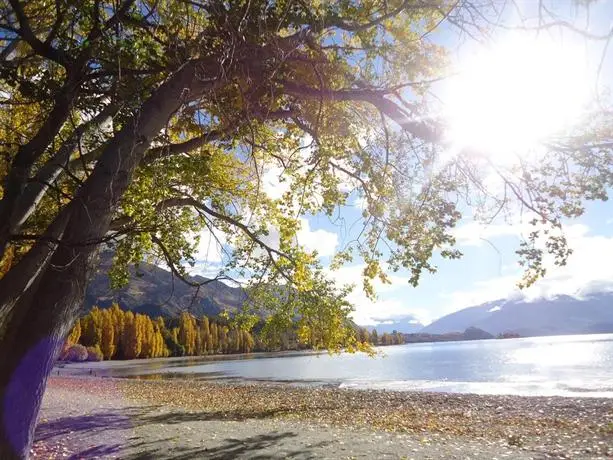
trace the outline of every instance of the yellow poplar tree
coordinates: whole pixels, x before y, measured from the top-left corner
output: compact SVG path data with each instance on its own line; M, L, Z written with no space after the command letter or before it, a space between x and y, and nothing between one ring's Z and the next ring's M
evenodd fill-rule
M194 355L195 351L195 345L196 337L194 321L192 316L188 312L183 312L180 317L179 330L179 342L185 349L185 355Z
M103 355L104 359L108 360L112 358L115 352L115 334L113 320L113 315L109 309L102 310L102 331L100 347L101 351Z
M112 322L114 330L114 343L115 353L118 353L120 351L120 347L121 339L123 335L124 331L124 312L117 303L113 303L109 310L112 318Z
M203 316L201 320L201 326L200 324L202 344L203 354L211 353L212 345L212 340L210 332L210 326L208 317Z
M67 339L67 345L70 346L76 344L79 340L81 336L81 326L80 321L76 321L76 322L71 331Z
M142 338L143 336L142 344L141 357L146 358L150 358L155 357L155 333L153 323L149 317L144 315L139 315L142 319Z
M124 331L122 344L123 348L124 356L127 359L134 359L138 357L141 351L141 339L138 334L138 329L135 316L132 312L128 311L125 315Z
M211 342L211 353L215 354L219 352L219 333L217 325L214 321L210 324Z
M228 331L227 327L223 326L219 326L221 327L218 327L219 333L219 340L220 344L219 348L220 348L222 353L227 353L228 349Z

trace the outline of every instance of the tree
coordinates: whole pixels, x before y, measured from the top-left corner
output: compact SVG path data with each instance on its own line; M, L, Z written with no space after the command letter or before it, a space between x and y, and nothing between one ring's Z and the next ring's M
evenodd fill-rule
M137 320L139 315L134 315L131 311L127 311L124 317L124 331L122 339L122 349L124 354L124 358L129 359L135 359L140 355L142 347L142 340L141 329Z
M219 326L218 331L219 329L219 346L221 353L228 353L229 347L228 328L225 326Z
M81 336L81 330L80 321L76 321L67 339L67 344L70 346L75 344L78 343Z
M180 317L179 327L178 338L179 343L184 347L186 355L190 356L195 354L196 348L196 335L195 320L192 315L186 312L183 312Z
M144 358L151 358L155 357L156 349L155 336L155 332L154 328L153 323L149 317L145 315L142 315L143 321L143 344L140 356Z
M219 332L217 324L215 322L211 322L210 324L211 342L211 347L210 349L212 354L220 353L219 352Z
M120 357L124 357L124 352L122 346L122 339L124 332L124 313L121 309L117 303L113 303L110 309L110 313L112 318L112 322L114 329L113 338L114 336L114 344L115 354Z
M251 353L255 346L255 342L251 333L247 331L241 331L243 335L243 339L242 344L243 347L241 351L244 353Z
M81 336L81 322L79 318L75 323L68 336L60 354L60 359L67 360L68 352L72 346L78 343Z
M347 200L347 184L365 197L364 228L356 242L337 254L335 265L359 256L365 262L364 291L374 296L371 279L387 280L384 268L409 270L411 283L416 284L423 271L435 271L431 256L458 257L451 230L460 217L457 195L480 174L461 156L449 164L438 162L443 140L439 123L428 119L422 98L441 65L441 49L427 38L442 23L462 26L464 2L388 0L363 2L221 1L186 1L159 2L144 0L57 2L7 0L0 3L0 92L4 101L0 113L2 144L0 210L0 345L0 401L3 420L12 420L10 429L0 424L0 458L27 457L48 375L78 313L102 242L115 247L114 284L126 282L129 265L150 256L161 256L176 276L191 284L180 261L193 261L197 231L223 232L230 246L221 275L253 273L250 288L264 291L286 285L290 303L275 302L271 316L302 319L299 338L336 349L345 341L356 343L343 290L325 289L330 298L320 303L323 273L316 256L297 243L301 214L322 212L330 215ZM597 157L598 146L557 150L580 168L554 168L555 173L587 176L566 194L560 192L560 181L544 167L537 175L503 175L512 197L531 208L541 221L557 226L562 215L577 215L581 198L601 199L610 185L610 156ZM261 194L261 172L277 167L292 186L278 199ZM120 344L126 357L141 354L141 323L127 314ZM531 236L519 253L529 265L527 282L542 274L542 251ZM565 240L554 234L546 250L563 262L567 255ZM222 325L213 348L227 349ZM265 242L272 228L279 236L278 246ZM267 310L266 302L248 306ZM19 370L28 365L27 379ZM88 324L88 341L95 324Z
M102 331L100 347L104 359L108 360L112 358L115 353L115 327L113 323L113 315L110 309L103 309L102 312Z
M166 339L168 332L165 326L164 320L162 317L158 317L154 322L155 333L156 349L156 357L165 357L170 355L171 351L166 344Z
M88 350L82 344L76 344L69 347L66 352L64 356L64 360L78 362L86 361L88 357Z
M95 346L88 347L86 348L87 354L87 361L101 361L103 358L103 354L101 350L100 349L99 345L95 345Z
M169 352L173 356L185 356L185 350L183 346L179 344L178 339L178 328L173 328L169 330L165 329L163 332L164 341L165 345Z
M212 339L210 331L210 325L208 317L204 316L201 319L200 330L202 345L202 349L200 354L207 354L211 352L212 348Z
M81 319L81 342L85 347L94 346L101 343L102 333L102 321L103 319L101 311L98 307L94 306L88 314Z

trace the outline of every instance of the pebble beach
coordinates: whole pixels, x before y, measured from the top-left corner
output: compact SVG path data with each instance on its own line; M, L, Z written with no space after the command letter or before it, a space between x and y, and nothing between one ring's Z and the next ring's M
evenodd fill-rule
M288 384L207 382L195 380L144 380L85 377L51 377L44 399L32 454L33 458L177 458L391 458L406 459L467 458L476 459L613 458L613 399L548 397L488 396L436 393L338 389L329 387L299 387Z

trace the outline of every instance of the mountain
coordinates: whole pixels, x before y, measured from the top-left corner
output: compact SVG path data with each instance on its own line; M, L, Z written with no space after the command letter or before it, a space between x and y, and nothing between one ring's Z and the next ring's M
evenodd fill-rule
M389 320L380 319L379 325L366 327L371 333L373 329L376 329L378 334L397 332L404 333L415 333L421 330L424 326L412 316L408 316L401 319Z
M152 264L142 263L137 269L131 268L131 276L129 284L124 288L117 290L111 290L107 274L111 266L112 256L108 251L101 254L99 267L89 284L86 294L86 298L84 306L86 310L95 305L106 307L116 301L124 309L147 314L154 317L159 315L170 316L177 316L188 308L196 316L204 315L213 316L218 314L223 310L234 311L242 305L245 299L245 293L241 288L231 287L219 281L212 281L198 288L192 287L173 277L170 272ZM207 279L196 275L190 279L196 282L202 282Z
M404 343L443 342L492 339L494 338L494 336L483 330L473 327L469 327L463 332L453 332L442 334L432 334L420 332L416 333L404 334Z
M579 299L564 295L549 299L540 299L528 301L519 299L511 300L500 300L464 309L440 318L421 330L420 332L432 334L441 334L465 330L470 327L476 327L495 335L510 331L526 336L569 334L575 334L613 332L613 292L593 293L584 299Z

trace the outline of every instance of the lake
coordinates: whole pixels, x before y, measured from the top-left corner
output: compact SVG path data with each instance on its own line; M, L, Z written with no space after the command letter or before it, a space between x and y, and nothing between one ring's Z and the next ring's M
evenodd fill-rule
M358 354L337 355L296 353L284 355L251 355L244 359L189 359L91 363L67 366L67 370L71 368L94 368L96 374L120 377L160 378L185 377L208 379L284 382L312 385L332 385L344 388L407 390L487 394L512 394L516 395L613 397L613 334L566 336L436 343L410 344L377 348L381 355L373 358Z

